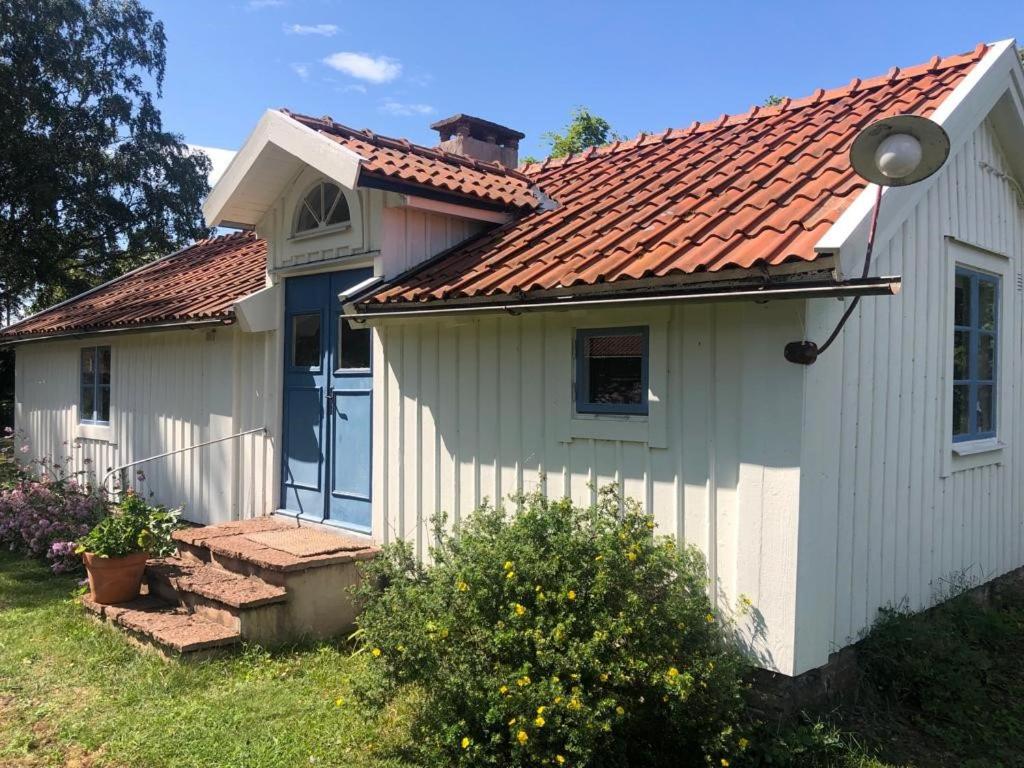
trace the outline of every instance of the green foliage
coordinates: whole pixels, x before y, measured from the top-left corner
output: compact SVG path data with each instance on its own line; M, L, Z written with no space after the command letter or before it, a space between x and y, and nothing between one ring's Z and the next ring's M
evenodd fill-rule
M153 556L160 557L172 554L175 548L170 534L181 526L178 517L179 511L170 511L163 507L150 505L134 492L129 491L125 494L116 511L102 520L87 534L77 542L76 553L86 552L103 557L121 557L144 550Z
M548 132L541 136L550 144L550 157L560 157L581 152L586 148L601 146L613 141L616 137L609 124L606 120L592 113L585 107L580 106L574 109L572 118L566 128L564 133Z
M742 705L744 661L730 643L707 598L705 562L695 548L680 549L672 539L652 536L652 521L635 505L603 492L597 505L584 509L536 494L518 498L516 515L484 505L450 534L438 519L430 568L418 564L407 545L394 544L366 568L358 636L372 659L373 675L366 681L368 698L381 703L411 689L419 692L411 729L423 763L432 765L485 766L637 766L720 765L742 749L735 727Z
M784 101L784 97L772 94L767 97L763 102L762 106L766 107L770 107L777 106Z
M188 154L180 136L165 131L153 96L159 96L164 75L166 39L163 26L136 0L0 0L0 189L0 321L10 321L29 300L37 307L55 302L119 274L205 233L200 204L207 191L208 159Z

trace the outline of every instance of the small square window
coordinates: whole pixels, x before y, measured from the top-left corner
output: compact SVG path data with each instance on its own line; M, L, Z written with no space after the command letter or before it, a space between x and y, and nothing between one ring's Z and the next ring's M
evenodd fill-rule
M111 350L109 346L101 347L86 347L81 349L79 419L82 423L106 424L110 422Z
M648 330L645 326L632 328L582 329L576 332L576 410L580 413L609 414L648 414Z

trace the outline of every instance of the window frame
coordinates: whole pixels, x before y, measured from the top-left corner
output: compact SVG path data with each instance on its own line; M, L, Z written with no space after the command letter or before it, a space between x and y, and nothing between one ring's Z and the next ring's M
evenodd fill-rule
M111 345L94 345L79 347L78 411L79 423L85 425L108 427L111 423L113 380L113 351ZM104 349L107 353L109 381L106 385L101 383L100 372L100 364L101 354ZM84 358L87 352L91 352L92 364L92 384L87 386L85 381ZM87 388L92 390L93 409L90 417L86 417L84 410L84 394ZM101 394L104 388L107 392L107 408L106 419L98 418L102 415L99 405L102 401Z
M999 405L1000 337L1002 326L1000 315L1002 302L1002 276L958 262L954 270L954 303L956 277L967 277L969 281L969 314L967 325L957 325L954 306L952 352L955 356L957 333L968 333L967 378L951 378L951 398L957 386L968 386L967 405L968 431L960 434L955 432L956 426L955 421L951 421L951 438L954 444L995 439L998 434ZM993 327L990 331L981 328L979 292L982 282L990 284L994 287ZM990 386L992 390L991 415L991 430L978 430L977 417L978 393L981 386ZM981 379L978 370L979 344L982 337L991 337L993 341L992 368L990 378Z
M649 416L650 404L650 325L641 326L608 326L589 328L576 328L574 344L575 355L574 368L574 410L576 414L595 416ZM590 371L586 364L585 345L588 340L596 337L629 335L638 334L643 337L643 352L641 358L641 382L642 402L633 404L591 403L587 398L590 381Z
M353 206L347 195L344 187L328 178L320 178L307 187L297 200L293 213L290 234L290 239L298 240L346 230L352 228ZM331 224L321 223L312 228L299 230L298 225L303 210L307 208L306 200L314 190L320 190L322 202L324 185L334 185L338 190L338 195L330 210L325 212L325 221L329 220L338 205L343 201L348 211L348 220ZM314 218L318 218L316 212L309 209Z

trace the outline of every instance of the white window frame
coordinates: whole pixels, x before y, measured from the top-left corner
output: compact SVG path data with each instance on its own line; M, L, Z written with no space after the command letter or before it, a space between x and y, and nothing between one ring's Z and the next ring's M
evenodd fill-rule
M299 197L293 209L289 239L295 241L327 235L346 231L352 229L353 207L344 187L340 184L326 177L322 177L307 186ZM349 220L329 225L320 225L314 228L300 231L297 228L299 219L307 198L311 192L327 184L335 186L339 189L339 195L335 203L335 208L340 201L344 200L349 212ZM328 215L334 211L333 206Z
M76 439L114 444L115 427L117 415L116 403L118 389L117 374L117 345L101 338L94 338L83 341L74 347L76 379L73 412ZM105 346L110 347L110 370L111 372L109 421L103 422L82 421L80 412L81 402L81 359L82 349Z
M1013 402L1006 394L1017 363L1012 354L1014 344L1008 343L1007 333L1011 333L1015 287L1012 261L1007 256L952 237L946 237L945 273L947 284L947 297L944 315L945 370L942 379L944 389L943 446L943 476L959 471L1003 462ZM999 280L997 313L995 391L995 435L979 440L953 441L953 373L955 276L958 267L992 275Z

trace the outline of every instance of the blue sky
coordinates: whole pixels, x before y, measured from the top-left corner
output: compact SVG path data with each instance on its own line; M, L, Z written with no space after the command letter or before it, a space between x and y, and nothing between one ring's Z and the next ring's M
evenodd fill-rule
M574 105L586 105L627 136L743 111L771 94L798 96L931 58L972 49L978 42L1024 36L1024 2L1014 0L848 2L576 2L518 2L298 0L149 0L149 6L167 27L168 62L162 107L165 125L196 144L237 149L266 107L285 107L431 145L436 139L428 123L458 111L478 115L527 133L521 154L545 155L541 133L564 126Z

